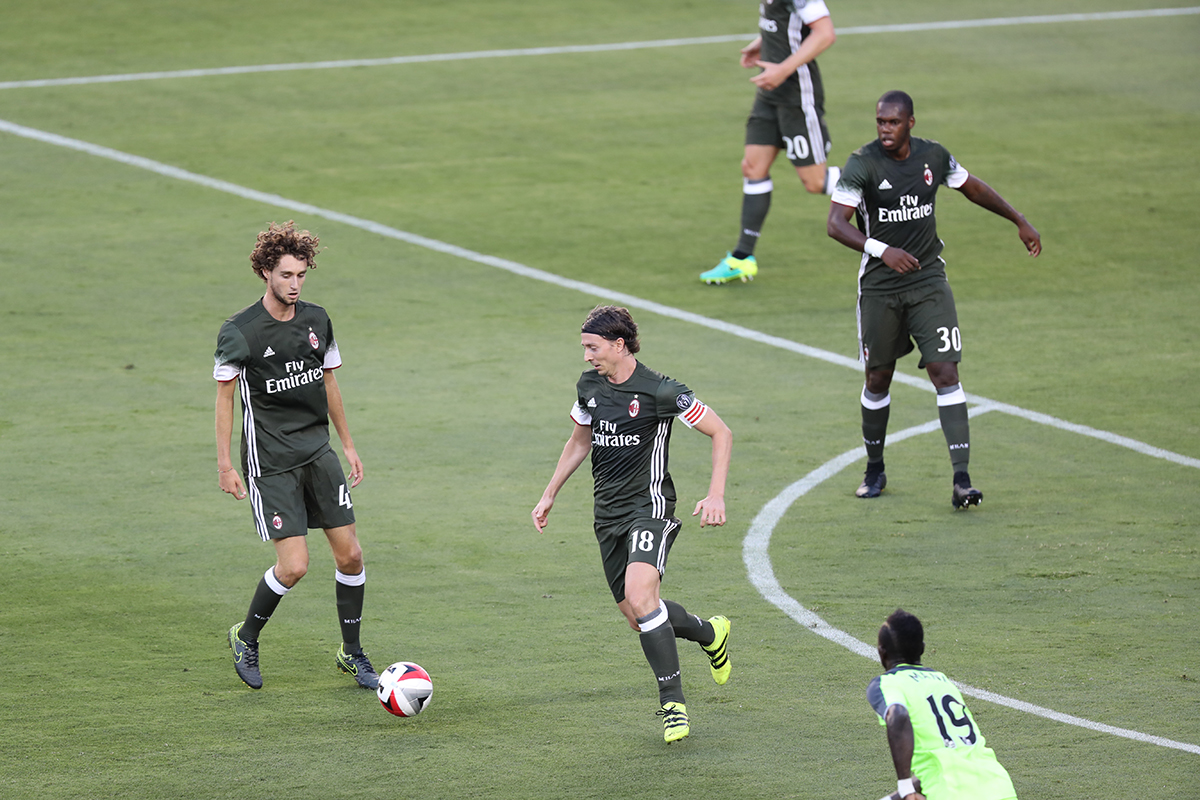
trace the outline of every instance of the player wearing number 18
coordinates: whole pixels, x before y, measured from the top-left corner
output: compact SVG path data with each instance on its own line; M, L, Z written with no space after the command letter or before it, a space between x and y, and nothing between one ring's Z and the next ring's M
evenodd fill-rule
M589 314L580 331L584 357L591 366L577 382L571 433L543 495L531 513L536 530L543 531L559 490L590 453L594 482L594 529L611 594L632 628L639 632L642 649L657 681L665 741L671 743L690 735L690 722L684 702L676 637L696 642L707 656L715 683L726 684L731 670L727 651L730 623L723 615L705 620L687 612L680 604L660 598L660 587L669 552L682 526L674 514L676 495L668 466L671 430L674 418L712 438L712 473L707 495L696 504L693 516L700 515L700 526L725 524L724 490L731 456L732 434L723 421L686 386L646 367L634 356L640 349L637 326L626 309L600 305Z
M863 437L867 455L866 473L856 495L861 498L878 497L886 484L883 455L890 405L890 387L897 360L912 351L914 339L921 355L917 368L926 370L936 390L939 415L953 467L952 504L955 509L980 504L983 494L972 486L969 474L970 442L966 397L959 379L962 342L953 296L948 282L934 215L936 194L941 185L959 190L972 202L1013 222L1030 256L1041 254L1040 234L992 188L962 168L939 142L910 136L915 120L911 96L896 90L883 95L876 107L877 138L851 154L834 192L827 224L828 235L861 254L859 274L859 354L865 369L865 385L861 396ZM857 228L849 222L856 214Z
M866 696L885 729L898 781L897 791L889 796L893 800L915 797L930 800L1017 800L1011 779L987 744L956 685L944 674L920 665L924 649L923 626L915 616L899 608L889 616L879 631L877 649L886 673L870 681Z

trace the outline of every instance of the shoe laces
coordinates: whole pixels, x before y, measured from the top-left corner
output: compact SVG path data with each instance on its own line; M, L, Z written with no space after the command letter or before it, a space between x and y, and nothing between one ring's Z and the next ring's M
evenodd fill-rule
M243 641L244 651L244 663L248 668L257 669L258 667L259 652L257 643L247 643Z
M688 718L686 714L677 704L671 708L663 707L655 713L657 716L664 717L664 722L677 722L684 721Z

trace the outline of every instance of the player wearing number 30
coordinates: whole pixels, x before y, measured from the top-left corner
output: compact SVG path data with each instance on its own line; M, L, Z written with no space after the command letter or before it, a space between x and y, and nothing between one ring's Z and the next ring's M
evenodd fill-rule
M879 100L876 109L877 139L856 150L848 159L832 198L827 227L830 237L862 254L859 271L858 304L860 359L865 364L865 385L861 396L863 437L867 454L865 477L855 495L862 498L878 497L886 484L883 455L890 405L890 387L897 359L912 351L914 339L921 355L917 368L926 370L937 392L937 406L953 469L952 504L955 509L980 504L983 494L972 486L969 474L970 442L966 397L958 377L962 343L953 295L947 281L934 214L936 193L942 185L961 191L970 201L1013 222L1030 256L1041 254L1040 234L994 190L960 166L946 148L935 141L910 137L915 121L912 98L904 92L891 91Z
M580 330L585 360L593 366L580 377L571 416L575 424L549 483L531 516L538 532L543 531L559 490L590 453L594 483L594 528L611 594L632 628L639 633L643 651L657 682L666 743L684 739L691 731L682 686L676 637L694 641L705 651L715 683L726 684L731 670L727 651L730 623L723 615L704 620L686 611L680 604L659 597L667 557L682 524L674 515L676 494L667 464L672 423L676 417L712 439L712 473L707 495L697 503L692 516L700 515L700 526L725 524L724 490L731 456L732 433L719 417L684 385L643 366L634 355L640 350L637 327L627 309L601 305L591 312Z
M888 796L893 800L915 797L930 800L1017 800L1011 779L986 742L956 685L944 674L920 665L924 650L923 627L915 616L899 608L888 617L878 634L878 654L886 672L868 683L867 698L885 729L898 781L897 791Z
M278 561L260 578L244 622L234 625L227 634L238 676L252 689L262 688L262 678L258 663L258 635L286 593L306 574L308 565L307 529L323 528L334 554L336 601L343 642L334 663L364 688L376 688L378 678L359 642L365 580L362 550L357 537L350 490L363 478L363 467L349 432L340 390L334 372L342 363L330 320L323 308L299 299L308 270L314 268L319 238L288 223L260 233L250 260L254 271L267 285L263 298L234 315L220 327L213 375L217 381L216 428L219 487L239 500L249 496L255 528L262 539L273 543ZM247 484L240 480L230 453L235 394L240 394L243 413L240 461ZM333 422L350 468L350 487L329 441L329 421Z

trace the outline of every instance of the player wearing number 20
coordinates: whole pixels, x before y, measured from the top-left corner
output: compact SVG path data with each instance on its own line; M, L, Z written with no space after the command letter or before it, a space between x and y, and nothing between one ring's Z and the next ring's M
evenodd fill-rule
M1016 800L1016 793L1010 777L986 742L958 689L945 674L920 665L924 649L923 628L916 616L899 609L889 616L878 634L878 655L887 672L868 683L867 698L887 731L887 737L898 780L898 789L890 798L924 797L928 800Z
M878 497L886 483L883 456L890 404L889 391L897 359L912 351L914 339L922 357L917 368L926 370L936 390L939 415L953 470L952 504L955 509L979 504L983 494L972 486L968 471L970 452L968 412L958 373L962 344L953 296L948 282L934 215L937 190L942 185L961 191L970 201L1013 222L1029 254L1037 257L1042 249L1038 232L994 190L961 167L942 144L909 135L915 121L911 96L894 90L883 95L876 107L877 139L856 150L848 160L832 198L827 227L830 237L860 253L858 316L861 360L865 366L865 383L861 398L863 435L868 464L857 497ZM849 221L857 214L857 228Z

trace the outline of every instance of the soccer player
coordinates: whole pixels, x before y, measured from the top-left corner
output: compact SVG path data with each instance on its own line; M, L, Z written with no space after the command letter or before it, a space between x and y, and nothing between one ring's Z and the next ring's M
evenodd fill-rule
M924 647L922 623L913 615L899 608L887 618L878 635L878 653L886 673L869 681L867 698L887 732L887 738L898 780L898 791L889 796L897 800L914 797L920 800L1016 800L1016 793L1009 776L987 744L959 690L945 674L920 665Z
M633 629L640 632L640 643L658 684L665 742L672 743L689 735L690 725L683 693L676 637L697 642L708 656L714 681L723 686L732 672L727 652L730 623L723 615L704 620L688 612L679 604L659 597L668 554L682 524L674 515L676 493L668 468L668 450L674 418L712 438L712 471L708 494L696 504L693 516L700 515L700 526L726 523L724 495L732 448L732 433L715 412L699 400L688 387L646 367L634 357L640 348L637 327L627 309L600 305L589 314L580 329L584 358L591 366L578 381L571 415L574 425L549 484L531 514L536 530L543 531L559 490L591 452L594 493L595 530L606 576L614 599Z
M299 300L308 270L312 268L320 239L288 222L261 232L250 258L253 271L267 285L263 298L229 318L219 330L213 377L219 382L216 403L216 435L220 489L240 500L249 495L254 527L261 538L274 544L277 560L257 583L245 620L230 628L228 638L238 676L254 690L263 686L259 665L259 634L285 594L307 573L309 555L305 536L309 528L323 528L335 560L336 602L343 642L336 656L336 666L352 675L360 686L375 689L379 678L359 643L365 580L362 549L357 537L350 490L361 482L364 472L347 424L341 393L334 372L342 363L330 319L322 307ZM240 394L242 409L241 464L247 483L241 481L230 454L235 394ZM348 488L338 456L331 450L328 426L332 420L350 468Z
M946 278L934 213L936 193L942 184L961 191L970 201L1013 222L1029 254L1036 257L1041 251L1040 236L1025 218L988 185L966 171L939 142L910 136L915 121L912 98L904 92L890 91L879 100L876 109L877 139L856 150L847 162L832 198L827 227L828 235L860 254L858 317L861 362L865 364L865 384L861 396L863 437L868 458L864 478L855 495L861 498L878 498L886 484L883 455L890 405L890 387L897 359L912 351L914 339L922 355L917 368L926 370L937 393L937 406L952 465L952 505L956 509L980 504L983 494L971 484L968 468L970 453L968 410L958 371L962 341L952 292ZM856 214L858 228L849 221Z
M706 284L723 284L734 280L751 281L759 272L754 250L770 207L773 188L769 169L783 148L808 193L831 194L838 180L838 167L827 167L826 160L831 144L824 118L824 90L816 58L835 42L836 34L825 0L761 0L759 7L759 36L741 50L740 64L745 68L759 68L763 71L750 80L758 88L746 127L744 157L741 164L744 181L740 236L735 246L714 268L699 275Z

